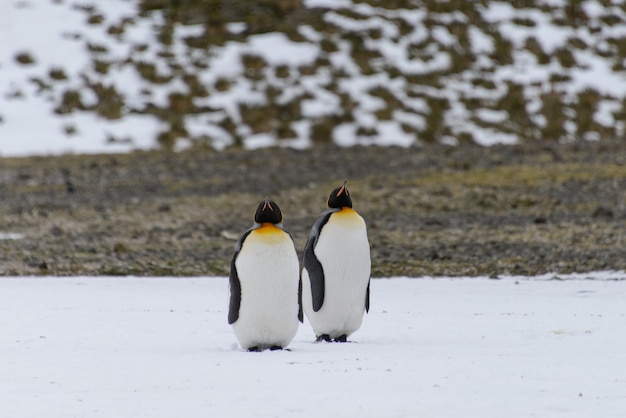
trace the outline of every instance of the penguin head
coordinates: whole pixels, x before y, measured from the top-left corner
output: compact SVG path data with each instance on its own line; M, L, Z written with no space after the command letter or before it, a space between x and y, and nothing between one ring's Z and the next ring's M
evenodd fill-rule
M254 219L256 223L261 224L265 223L280 224L282 221L282 213L280 209L276 203L267 197L259 204L256 210Z
M339 187L333 190L330 194L326 205L330 208L340 208L345 207L352 208L352 201L349 192L347 188L347 180L345 180L343 184Z

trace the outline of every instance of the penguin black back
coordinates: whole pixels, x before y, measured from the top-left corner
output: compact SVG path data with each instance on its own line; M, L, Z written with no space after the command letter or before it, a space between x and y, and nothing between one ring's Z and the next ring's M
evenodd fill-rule
M265 223L280 224L282 221L282 213L280 209L277 204L273 201L266 197L264 201L260 203L256 210L255 215L255 222L259 224Z
M345 180L343 184L339 187L333 190L329 196L327 203L328 208L338 208L347 207L352 208L352 201L349 192L347 188L347 180Z

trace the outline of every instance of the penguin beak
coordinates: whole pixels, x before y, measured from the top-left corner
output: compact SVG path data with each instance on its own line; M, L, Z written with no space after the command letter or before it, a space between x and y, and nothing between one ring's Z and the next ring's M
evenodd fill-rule
M346 187L348 180L346 179L338 191L336 195L336 196L340 196L341 194L345 193L346 189Z
M263 208L264 211L267 208L272 211L274 210L270 202L268 197L266 195Z

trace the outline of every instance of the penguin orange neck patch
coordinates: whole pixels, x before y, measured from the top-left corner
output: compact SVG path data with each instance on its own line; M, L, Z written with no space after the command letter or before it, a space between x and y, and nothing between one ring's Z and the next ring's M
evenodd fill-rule
M346 207L342 207L342 209L337 212L336 213L336 214L341 215L353 215L356 213L352 208Z
M351 228L360 228L363 224L363 220L359 214L354 210L347 207L343 207L342 209L332 214L331 218L329 222L336 222L344 227Z
M267 222L266 223L262 223L261 226L254 230L258 233L267 234L274 234L283 231L279 227L274 224Z

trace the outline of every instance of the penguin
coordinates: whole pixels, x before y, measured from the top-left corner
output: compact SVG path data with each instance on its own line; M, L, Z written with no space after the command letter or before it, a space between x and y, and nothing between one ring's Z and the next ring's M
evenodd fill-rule
M275 350L286 348L294 337L303 318L301 303L301 286L299 260L292 237L282 228L283 215L278 205L267 197L258 206L255 213L253 226L243 234L236 244L236 249L232 259L229 280L230 296L228 320L241 347L249 351Z
M352 207L352 200L348 189L346 180L341 186L332 191L327 201L327 210L323 212L314 224L304 250L302 262L302 299L303 309L315 333L317 342L324 341L346 342L349 336L360 328L364 314L369 311L370 301L370 276L371 268L370 249L365 221Z

